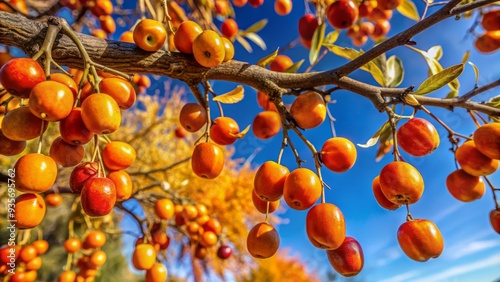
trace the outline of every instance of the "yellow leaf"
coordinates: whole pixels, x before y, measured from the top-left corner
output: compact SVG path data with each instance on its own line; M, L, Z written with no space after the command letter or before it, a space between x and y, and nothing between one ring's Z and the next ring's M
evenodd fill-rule
M265 67L268 65L277 57L279 48L274 51L274 52L267 56L260 59L257 63L258 66Z
M213 98L213 101L215 101L227 104L232 104L240 102L244 97L244 90L243 86L239 85L236 88L226 93L217 96Z
M250 129L250 125L248 125L244 130L240 132L235 134L231 133L229 134L233 137L238 138L244 138L244 137L248 132Z
M410 0L404 0L402 4L397 7L397 11L406 17L413 20L418 21L420 20L420 15L419 17L418 11L414 3Z

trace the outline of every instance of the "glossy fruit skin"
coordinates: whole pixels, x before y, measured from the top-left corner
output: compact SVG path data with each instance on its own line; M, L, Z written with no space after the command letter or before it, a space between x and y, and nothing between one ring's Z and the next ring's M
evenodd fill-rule
M30 245L23 246L19 254L18 259L23 262L27 262L37 257L37 253L36 248Z
M49 247L49 243L45 240L44 239L40 239L31 243L31 245L35 247L37 251L37 255L40 256L44 254L48 251Z
M493 31L500 30L500 9L495 9L497 10L491 10L483 14L482 21L481 19L481 24L484 29L489 31Z
M49 153L50 157L59 164L65 167L70 167L75 166L80 163L83 159L85 153L83 145L80 144L76 145L66 143L63 139L59 136L52 142Z
M187 54L193 54L193 44L196 37L204 31L196 22L187 20L182 22L179 26L177 30L174 35L174 44L177 49L181 52Z
M500 48L500 30L495 30L497 31L488 31L485 33L481 35L474 41L474 45L477 50L482 53L490 53L494 52Z
M32 88L29 98L29 107L31 112L36 116L42 119L53 122L58 121L68 116L72 109L74 101L73 94L69 88L65 85L55 81L48 80L39 83Z
M35 227L39 225L43 219L46 211L46 205L44 200L39 194L33 193L25 193L17 197L15 201L15 209L16 211L13 219L18 221L16 223L16 228L23 229L29 229Z
M45 196L45 199L47 206L56 207L62 204L63 200L63 199L61 195L57 193L50 193Z
M385 37L389 31L391 27L389 20L380 20L375 23L374 31L370 36L373 40L377 40L381 39Z
M403 3L403 0L377 0L377 8L384 10L393 10L395 9Z
M65 85L66 86L70 89L73 95L74 100L75 99L77 98L78 90L78 86L73 78L63 73L51 73L50 76L50 80L53 81L58 82Z
M322 183L317 175L309 169L305 168L297 168L288 175L285 180L283 193L285 201L289 207L298 210L304 210L309 208L317 202L321 194L323 187Z
M103 150L102 155L103 160L104 164L108 169L113 170L122 170L127 168L131 166L135 162L136 158L136 152L134 148L130 144L120 141L114 141L107 143Z
M219 221L215 218L210 218L206 223L202 225L202 228L206 231L211 231L215 233L216 234L220 234L222 231L222 227Z
M254 119L252 123L252 131L255 136L261 140L265 140L273 137L278 134L281 128L281 117L277 112L273 111L264 111L257 114Z
M207 120L207 115L206 111L204 107L197 103L186 103L182 108L179 115L179 120L181 124L187 131L191 132L195 132L199 130L206 124Z
M278 72L283 72L291 66L293 65L293 62L290 57L289 57L285 55L277 55L275 59L271 62L270 66L270 70Z
M345 29L351 27L356 21L358 17L358 8L354 2L350 0L338 0L328 6L327 11L327 19L331 26L337 29Z
M147 282L163 282L167 281L168 272L166 267L163 264L159 263L155 263L151 268L146 271L146 275L145 280Z
M327 250L334 250L341 246L345 239L346 235L346 227L343 214L338 207L330 203L321 203L312 207L308 212L306 218L306 230L308 238L315 247Z
M155 202L155 206L154 211L155 209L155 214L161 219L167 220L171 219L174 215L174 204L171 199L166 198L162 198L164 199L159 199Z
M491 159L480 152L477 148L473 140L471 140L466 142L459 146L455 152L455 156L456 160L463 170L469 174L475 176L485 176L491 174L497 170L499 166L499 161L495 159Z
M217 242L218 238L216 234L214 232L210 231L204 231L202 235L201 234L200 243L201 245L208 248L214 246Z
M81 249L81 241L77 238L68 238L64 243L63 248L64 246L65 251L69 253L74 253Z
M226 62L231 60L234 58L235 52L233 43L227 38L225 37L221 37L225 51L225 55L223 61L224 62Z
M234 6L239 7L243 7L248 1L249 0L233 0L232 2Z
M289 169L287 167L277 163L273 161L267 161L262 164L256 172L254 179L254 192L258 195L260 199L273 202L279 200L283 195L284 187L286 179L290 173Z
M213 122L210 128L210 138L216 143L220 145L230 145L234 143L238 138L233 136L238 133L240 130L238 125L235 120L229 117L217 117Z
M71 174L69 183L71 190L75 193L80 194L86 181L97 176L98 168L98 164L94 162L84 162L74 168Z
M19 158L14 167L16 173L14 178L16 185L16 189L21 192L30 193L42 193L50 189L55 182L58 170L57 165L53 159L42 154L34 153L29 153Z
M355 145L347 138L339 137L334 137L326 140L321 150L321 159L324 165L331 171L339 173L344 172L348 170L354 166L357 157L357 153Z
M91 249L103 247L106 242L106 236L102 231L98 230L91 230L85 237L82 244L82 248L85 249Z
M424 190L424 181L419 171L409 163L403 162L396 162L396 161L388 164L383 168L380 174L380 182L381 190L388 200L394 203L402 205L407 203L412 204L418 201L422 195Z
M228 38L233 38L238 32L238 25L234 19L232 18L226 18L222 23L220 28L222 35Z
M224 154L222 149L218 146L212 143L204 142L196 145L192 154L191 163L192 171L198 176L202 178L209 179L215 178L220 175L224 166Z
M397 131L397 140L398 144L404 151L413 156L424 156L433 152L440 144L440 139L437 130L431 123L424 119L420 118L412 118L403 124Z
M68 116L59 122L59 130L62 138L66 143L75 145L82 144L82 145L86 144L93 138L94 134L88 130L83 121L80 107L77 107L72 109L72 110Z
M132 263L134 267L138 270L146 270L150 269L154 266L156 257L156 252L154 248L155 247L149 244L143 243L136 246L134 251L132 255Z
M116 171L112 171L108 173L107 177L112 180L115 185L116 191L116 201L118 202L122 202L127 200L132 196L133 190L133 183L129 173L124 170L118 170Z
M222 63L224 59L225 55L225 51L223 43L220 36L216 32L212 30L205 30L196 37L193 43L193 54L197 62L204 67L209 68L214 67Z
M1 129L0 130L0 155L7 156L13 156L19 154L25 150L26 146L26 141L15 141L8 138L4 135Z
M250 5L251 6L255 8L257 8L261 6L263 4L264 0L248 0L248 2Z
M90 179L86 181L82 189L81 194L81 205L84 211L87 215L96 217L99 216L103 216L109 214L112 210L115 204L116 200L116 189L113 181L107 178L103 177L96 177Z
M16 141L24 141L31 140L35 138L40 136L41 132L45 132L49 123L44 122L43 131L42 128L42 123L43 121L31 113L28 106L23 106L18 108L11 110L5 115L2 121L1 128L4 135L9 139Z
M76 274L75 272L70 270L65 270L67 271L64 271L60 274L59 275L57 279L57 282L74 282L76 278Z
M301 38L307 41L311 41L313 37L314 33L318 26L318 21L316 17L312 14L306 14L300 18L298 24L298 28L299 34Z
M250 231L247 236L247 249L250 254L255 258L263 259L268 258L274 255L277 251L279 247L280 243L280 238L278 233L274 227L268 223L262 222L254 226Z
M109 95L114 98L120 108L120 109L124 110L128 109L134 105L136 100L136 92L133 87L131 83L121 78L115 77L108 77L100 81L99 86L101 92Z
M461 169L459 169L449 174L446 180L446 186L451 195L456 199L465 202L470 202L479 199L484 195L486 188L484 183L481 177L475 176L470 175Z
M340 274L346 277L350 277L355 276L361 272L363 268L364 264L364 256L362 248L358 241L355 238L347 236L344 241L340 246L340 247L334 250L328 250L326 251L328 259L333 268Z
M489 215L490 223L493 229L496 233L500 234L500 210L492 210Z
M495 159L500 159L500 123L488 123L490 124L485 124L475 130L474 135L474 142L478 150L485 155L490 158Z
M359 2L358 11L358 17L360 18L364 18L369 17L372 13L372 12L378 4L376 0L363 0L360 4Z
M379 178L379 176L376 176L372 182L372 190L375 198L378 204L382 207L389 210L395 210L399 208L401 204L394 203L388 200L384 194L383 193L381 189Z
M231 256L232 252L232 248L226 245L222 245L218 248L217 253L217 257L219 257L221 259L227 259Z
M104 15L99 17L99 22L102 29L103 30L108 34L111 34L115 32L116 30L116 24L113 18L109 15Z
M268 201L262 200L256 193L254 189L252 191L252 201L254 205L254 206L257 210L258 211L263 214L266 214ZM269 202L269 208L268 213L272 213L278 209L280 202L278 199L277 201Z
M133 39L136 45L143 50L151 52L155 52L159 50L163 45L166 39L167 34L165 29L162 23L158 21L150 19L142 19L136 26L133 31Z
M423 262L428 260L431 258L437 258L442 253L444 246L443 238L439 229L433 222L425 219L415 219L403 223L399 228L397 234L398 243L405 254L410 258L416 261Z
M103 93L94 93L82 102L81 109L82 119L85 125L92 133L99 134L108 134L117 130L121 123L121 114L119 106L111 96Z
M289 15L293 7L293 2L290 0L275 0L274 7L274 9L277 14L281 16Z
M290 113L299 127L303 129L309 129L314 128L322 124L326 117L326 106L322 96L318 92L311 91L300 95L294 100L290 109Z
M30 58L15 58L4 64L0 70L0 84L12 95L22 98L28 98L33 87L39 83L46 80L45 72L38 62Z

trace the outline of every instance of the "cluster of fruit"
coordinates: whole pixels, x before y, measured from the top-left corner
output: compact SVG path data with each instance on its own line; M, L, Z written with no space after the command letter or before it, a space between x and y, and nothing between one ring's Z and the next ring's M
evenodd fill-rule
M68 269L59 274L57 282L84 281L93 281L97 275L100 267L107 261L107 254L99 248L104 246L106 242L106 236L101 230L92 230L85 235L82 242L79 238L74 237L68 238L64 243L64 249L68 254L71 261L76 261L75 266L80 271L76 272L72 270L71 271L72 265L67 265Z
M36 281L38 275L37 272L42 266L42 259L41 255L45 254L49 248L48 242L44 240L36 240L30 244L22 246L14 245L16 246L9 246L5 245L0 248L0 274L7 275L11 274L9 270L15 269L15 273L9 276L8 281L13 282L31 282Z
M489 53L494 52L500 49L500 9L493 8L482 15L481 21L481 25L485 31L480 36L479 35L474 43L477 50L484 53Z

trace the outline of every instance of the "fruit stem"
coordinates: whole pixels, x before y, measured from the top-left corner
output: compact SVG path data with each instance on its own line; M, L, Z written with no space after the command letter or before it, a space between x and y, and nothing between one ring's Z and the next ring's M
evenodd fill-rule
M41 133L38 140L37 151L38 154L41 154L43 139L44 132L45 120L42 119L41 126Z
M411 215L408 202L405 203L407 204L405 204L407 212L406 221L410 221L413 220L412 215Z
M287 144L289 145L294 155L299 168L302 166L302 162L304 162L300 157L298 152L292 141L289 137L288 132L288 124L287 126L283 126L283 138L286 139Z
M500 204L497 197L495 193L496 191L500 191L500 189L495 187L494 186L490 179L486 176L483 176L483 177L491 189L492 191L493 199L495 204L495 208L498 210L500 210Z
M478 121L476 117L473 113L473 112L469 110L468 112L470 116L477 128L481 127L481 126Z
M52 54L51 54L53 46L57 36L61 30L61 25L58 24L58 19L52 17L48 19L48 26L44 41L40 49L31 59L37 60L43 55L45 55L44 69L46 77L49 78L50 74L51 64L54 64L58 69L62 70L65 74L70 75L65 70L52 59Z
M97 134L94 134L93 150L92 159L91 157L91 162L95 162L96 156L97 158L98 150L98 143L99 139Z
M396 126L395 115L394 111L389 106L385 106L385 110L388 115L388 120L390 124L393 138L393 153L394 161L400 161L400 157L401 158L397 142Z
M71 270L72 261L73 255L72 253L68 253L67 257L66 266L65 264L65 269L66 271Z
M331 113L330 109L329 108L327 103L326 110L326 111L328 115L330 122L330 126L332 133L332 137L337 137L337 136L334 123L335 123L336 120Z
M458 141L453 137L456 136L463 138L467 140L471 140L472 138L456 132L452 130L449 126L436 116L426 108L422 105L418 107L430 116L435 120L444 128L448 131L448 137L450 141L453 145L457 145ZM476 122L475 120L476 124L477 126L477 120Z
M270 205L270 201L266 201L266 212L264 222L268 223L269 209Z

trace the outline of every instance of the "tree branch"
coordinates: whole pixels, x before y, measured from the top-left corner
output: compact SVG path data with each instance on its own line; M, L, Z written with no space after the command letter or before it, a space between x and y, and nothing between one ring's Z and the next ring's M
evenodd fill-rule
M162 50L152 53L141 50L135 44L115 41L110 41L78 33L77 36L86 50L90 58L102 65L127 73L147 73L156 75L165 76L183 81L191 85L207 80L222 80L245 84L267 93L273 98L279 98L290 89L310 89L314 87L329 85L334 85L367 98L372 102L379 111L383 111L386 102L384 98L406 94L407 88L386 88L373 86L338 74L338 71L343 69L349 73L352 67L363 65L372 58L394 47L394 42L406 43L412 35L417 33L438 21L450 16L450 12L444 13L443 8L423 21L427 24L418 23L413 27L404 32L404 36L399 34L374 48L358 58L335 70L292 74L274 72L261 67L244 62L234 60L212 68L204 68L197 63L192 56ZM21 16L0 11L0 43L19 48L31 57L40 50L47 28L47 22L31 20ZM59 34L55 41L51 57L60 64L65 66L82 69L83 65L83 59L78 49L68 36ZM500 116L500 110L486 105L454 99L445 100L436 98L420 97L419 102L425 105L442 107L448 109L455 107L460 107L477 110L492 116ZM493 0L481 0L477 1L486 4ZM400 38L409 38L404 40ZM390 103L399 103L395 101Z

